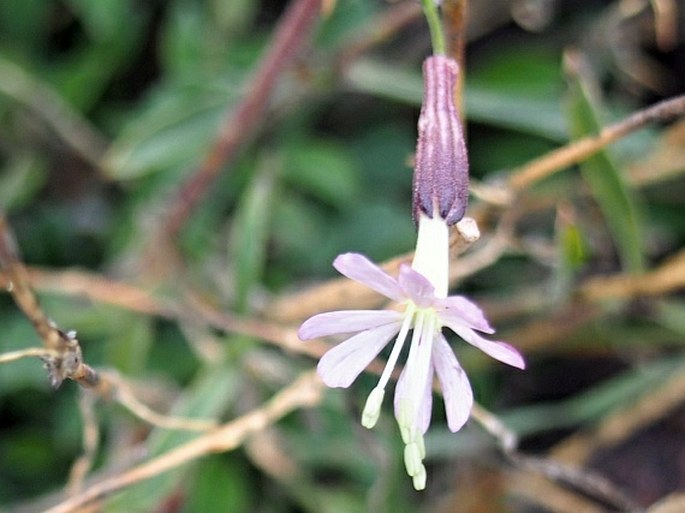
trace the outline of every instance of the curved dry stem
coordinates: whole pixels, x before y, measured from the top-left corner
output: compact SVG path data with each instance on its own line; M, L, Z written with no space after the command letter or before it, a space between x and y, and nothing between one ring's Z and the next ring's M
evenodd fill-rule
M83 453L74 463L70 469L69 478L66 488L68 496L75 496L81 489L85 479L92 467L100 440L100 432L94 410L96 395L89 390L82 389L78 404L83 424Z
M685 96L680 96L660 102L652 106L634 113L623 120L602 129L599 134L582 138L534 160L512 171L508 180L508 186L516 192L526 189L535 183L563 169L586 159L608 145L653 122L664 122L685 114Z
M504 452L508 454L516 450L518 446L518 435L506 426L502 420L496 415L483 407L479 403L474 403L471 413L471 418L480 424L483 429L496 439Z
M28 357L48 358L57 356L57 352L40 347L35 347L8 352L0 354L0 364L7 363Z
M208 431L216 428L218 425L216 421L209 419L196 419L163 415L153 410L139 400L132 390L130 385L117 373L109 371L100 373L103 380L108 380L112 386L112 392L114 400L120 404L135 416L152 425L164 429L194 431Z
M312 407L321 401L323 385L314 372L306 372L290 385L277 394L262 407L224 425L216 430L201 436L123 473L106 479L93 485L78 495L68 499L49 509L46 513L66 513L75 511L84 506L134 484L146 480L212 453L229 451L238 447L252 434L260 431L279 420L283 416L299 408Z
M611 276L599 277L589 279L580 286L579 291L581 297L591 302L601 301L608 299L628 299L640 296L659 296L685 287L685 249L682 249L658 267L643 274L634 276L621 274Z

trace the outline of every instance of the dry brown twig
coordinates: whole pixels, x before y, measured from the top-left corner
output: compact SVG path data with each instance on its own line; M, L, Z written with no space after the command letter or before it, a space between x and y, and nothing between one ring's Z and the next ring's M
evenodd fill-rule
M442 5L443 18L446 29L448 44L448 53L458 64L461 70L465 70L466 23L468 12L468 0L445 0ZM459 112L463 112L462 107L464 77L465 73L458 73L456 89L454 93L457 107Z
M0 215L0 267L7 276L7 288L17 304L31 322L43 342L47 353L42 356L52 386L57 389L65 379L72 379L87 388L94 388L103 386L98 375L91 367L84 363L80 345L74 332L65 332L59 329L43 312L30 286L28 276L25 268L19 259L16 243L4 216Z
M199 431L215 428L216 423L211 420L184 419L166 416L153 411L137 399L126 380L113 371L97 371L84 361L81 347L75 332L63 332L44 313L32 289L29 274L20 259L16 242L5 217L0 214L0 269L4 276L4 284L21 310L31 322L44 344L44 348L30 348L11 352L0 355L0 363L8 363L24 357L38 357L44 362L51 385L56 389L67 379L75 381L85 389L105 399L113 399L139 418L151 424L168 429L179 429ZM155 310L162 314L168 314L168 310L160 306ZM145 306L150 307L149 300Z
M210 454L229 451L241 445L247 437L267 427L294 410L313 406L319 403L322 396L323 385L314 372L306 372L290 385L278 393L262 407L223 425L218 428L114 477L108 478L91 486L78 495L68 499L45 512L48 513L66 513L71 512L134 484L153 477Z
M86 391L82 391L78 403L80 413L83 424L82 433L82 440L83 452L72 465L70 470L69 477L66 487L67 495L70 496L76 495L81 489L84 481L93 466L100 440L100 432L95 413L95 395Z
M601 150L608 145L651 123L658 122L665 122L681 116L685 114L685 96L679 96L668 100L665 100L629 116L623 120L603 128L596 136L588 136L564 146L511 171L507 182L512 194L516 194L537 182L555 173L584 160Z

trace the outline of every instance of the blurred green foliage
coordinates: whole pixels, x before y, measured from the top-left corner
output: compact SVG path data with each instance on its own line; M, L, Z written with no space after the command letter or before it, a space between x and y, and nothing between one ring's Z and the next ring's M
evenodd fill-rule
M96 0L0 2L0 208L7 212L27 264L54 268L79 267L144 285L153 282L136 266L176 187L193 173L213 143L223 120L252 87L251 79L283 8L279 2L245 0L171 1ZM264 122L223 171L185 226L178 244L188 268L181 282L159 284L153 292L163 299L193 289L229 311L250 315L263 298L286 292L334 274L330 263L339 252L360 251L379 261L410 250L415 243L410 204L415 125L422 94L420 63L429 50L428 32L420 19L340 70L335 66L371 20L390 8L384 1L338 0L334 12L322 22L306 52L280 80ZM494 444L472 427L452 436L437 421L427 440L432 474L448 474L432 497L413 494L403 470L398 437L389 409L372 435L357 427L359 410L372 383L369 377L347 391L330 391L320 409L292 414L273 428L275 444L298 470L294 476L272 475L244 449L212 456L126 490L106 503L105 511L345 512L434 510L433 498L453 486L450 462L490 451ZM640 155L635 148L654 148L661 132L652 130L600 154L525 193L516 208L531 210L517 228L517 250L461 285L487 305L522 304L531 293L541 301L517 316L499 315L505 338L535 314L543 319L572 300L574 287L585 277L599 273L643 270L680 248L685 240L682 168L665 184L648 184L638 196L626 179L626 171ZM561 63L565 46L590 44L583 37L597 28L590 20L607 14L603 2L582 2L578 8L566 9L543 31L529 34L510 20L504 26L480 20L480 34L468 51L464 106L468 125L472 176L479 182L497 181L517 166L573 138L596 132L605 112L610 119L645 102L617 79L605 91L610 100L597 105L578 81L566 85ZM609 302L597 320L582 325L529 356L531 370L524 376L490 366L460 344L456 352L469 371L478 399L527 436L586 425L629 403L638 392L663 383L682 366L683 316L685 305L671 297L644 303ZM44 308L60 327L78 330L89 364L112 368L135 381L151 404L179 415L232 419L257 406L314 362L262 347L258 340L213 331L183 318L179 323L51 292L40 295ZM28 510L41 510L40 496L63 488L69 466L81 452L76 384L52 392L39 362L27 359L0 366L0 507L27 503ZM95 471L117 469L136 461L136 446L152 457L196 435L146 427L113 403L102 403L97 410L103 437ZM40 344L29 323L7 297L0 297L1 352ZM601 363L588 364L584 381L572 373L545 373L549 361L598 354L617 370L607 377ZM561 202L574 215L555 224ZM540 390L558 389L560 397L543 397ZM504 1L491 8L507 11Z

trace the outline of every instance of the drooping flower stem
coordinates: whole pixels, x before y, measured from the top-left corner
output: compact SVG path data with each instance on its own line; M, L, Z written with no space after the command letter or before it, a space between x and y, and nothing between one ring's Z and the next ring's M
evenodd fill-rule
M446 42L442 23L435 0L422 0L423 9L430 31L433 50L433 53L442 55L446 54Z

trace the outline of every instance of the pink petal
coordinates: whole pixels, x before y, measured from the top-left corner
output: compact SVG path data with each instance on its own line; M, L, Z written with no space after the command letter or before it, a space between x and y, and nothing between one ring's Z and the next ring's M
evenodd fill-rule
M334 261L333 265L340 273L349 278L365 285L379 293L395 301L400 302L406 298L402 290L395 279L386 273L379 267L364 256L356 253L346 253L338 256Z
M306 320L300 327L298 331L298 335L301 340L308 340L319 337L337 334L352 333L374 328L387 324L401 321L402 317L401 313L390 310L351 310L347 311L335 311L318 314Z
M440 334L433 346L433 363L443 392L445 408L449 427L452 432L459 431L469 418L473 403L473 393L468 378L458 362L452 350L444 337Z
M424 431L428 427L432 405L432 396L430 392L433 375L433 371L431 362L432 346L435 333L430 326L424 325L420 333L414 330L408 357L403 373L405 378L398 381L395 398L396 416L400 421L400 411L403 398L409 399L414 417L411 421L415 427Z
M431 421L432 405L432 392L433 372L432 367L429 371L429 377L426 383L424 394L417 412L416 426L423 435L427 431ZM409 379L406 378L406 365L398 380L395 391L394 402L395 417L399 420L400 408L401 400L410 394L409 389Z
M481 309L474 303L462 296L451 296L439 301L436 305L446 309L439 312L441 318L452 323L461 323L473 329L490 334L496 331L490 326Z
M362 332L340 343L325 353L317 365L317 372L327 386L332 387L348 387L379 353L392 337L399 332L399 324L393 323Z
M471 344L490 356L502 362L520 369L525 369L525 363L523 357L514 347L506 343L498 341L490 341L480 336L472 330L459 325L445 324L467 342Z
M431 365L425 385L423 398L419 408L417 420L417 426L422 434L426 434L431 421L433 394L432 390L433 380L433 376L434 374L432 365Z
M402 265L400 269L400 273L398 278L398 282L400 286L405 293L418 307L423 308L431 306L435 299L435 289L428 279L407 265Z

